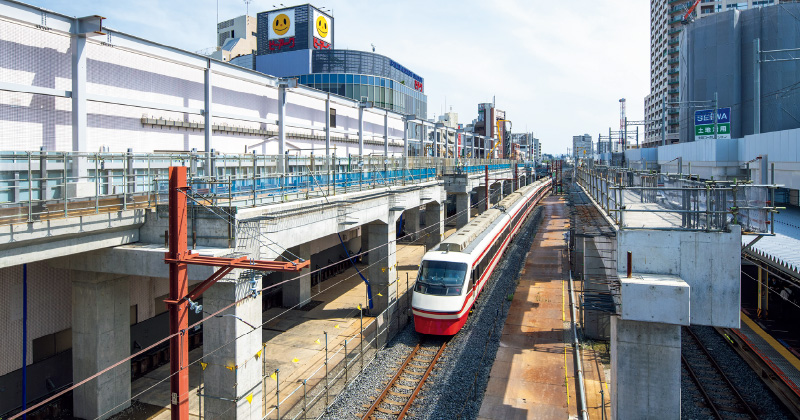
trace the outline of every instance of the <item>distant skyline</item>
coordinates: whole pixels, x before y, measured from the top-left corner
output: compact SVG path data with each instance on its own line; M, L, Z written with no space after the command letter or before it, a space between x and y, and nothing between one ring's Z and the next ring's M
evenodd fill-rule
M334 11L336 48L370 51L374 43L377 53L390 57L423 77L428 98L428 117L432 119L451 109L459 114L459 122L468 123L477 117L477 104L496 98L497 105L513 123L512 132L533 132L541 141L543 153L564 154L572 144L572 136L587 133L593 137L619 127L619 98L626 98L629 120L642 120L644 98L649 92L649 1L598 0L546 1L411 1L387 3L362 0L323 0L309 3ZM198 0L194 1L128 0L101 2L86 0L28 0L30 4L73 16L102 15L108 27L150 40L190 51L201 51L216 45L216 22L246 14L247 6L243 0ZM254 0L249 5L250 15L282 6L274 1Z

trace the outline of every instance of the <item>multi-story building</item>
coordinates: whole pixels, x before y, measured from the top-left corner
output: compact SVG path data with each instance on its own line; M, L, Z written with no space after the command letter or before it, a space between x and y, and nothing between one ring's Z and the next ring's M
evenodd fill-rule
M376 107L407 115L412 114L420 119L427 120L427 97L424 92L424 78L388 57L372 52L349 50L336 50L334 44L334 20L332 16L309 4L279 9L258 13L258 45L254 68L260 72L280 77L297 77L301 84L320 90L345 97L371 103Z
M783 132L800 128L800 98L792 92L800 78L800 61L791 59L791 52L800 48L800 4L786 4L747 10L730 10L687 25L681 35L680 45L682 60L680 64L681 86L680 100L684 103L698 103L715 97L722 121L716 133L713 128L713 113L687 106L680 107L680 142L686 142L714 138L735 139L762 133ZM760 64L755 65L754 47L757 40L760 51L773 51L762 55ZM753 92L756 85L760 91L755 102ZM773 159L785 159L771 153ZM703 115L710 120L703 122Z
M243 15L241 16L218 23L217 28L217 47L210 57L223 61L230 61L235 58L242 56L255 54L257 47L257 21L255 17Z
M592 137L588 134L581 135L573 136L573 141L572 154L576 162L580 159L591 159L593 155Z
M679 110L677 106L673 107L668 104L678 102L681 89L679 74L679 65L681 57L679 45L679 35L683 29L683 18L693 1L681 0L650 0L650 94L645 97L645 119L653 122L646 125L643 147L652 147L660 145L662 141L662 124L657 122L666 120L665 140L667 144L679 142ZM773 4L793 2L795 0L702 0L691 16L701 18L722 11L760 7Z

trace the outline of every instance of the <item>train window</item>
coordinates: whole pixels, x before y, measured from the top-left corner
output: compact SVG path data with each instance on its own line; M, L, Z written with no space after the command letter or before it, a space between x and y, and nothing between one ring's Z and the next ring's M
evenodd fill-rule
M461 294L466 278L467 264L447 261L437 261L427 260L422 263L419 277L415 287L415 291L420 293L432 295L439 295L456 296Z

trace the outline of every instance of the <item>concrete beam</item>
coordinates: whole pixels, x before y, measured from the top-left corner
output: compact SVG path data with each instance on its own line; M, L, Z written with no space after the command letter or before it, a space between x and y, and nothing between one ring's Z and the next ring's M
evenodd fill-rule
M12 248L0 247L0 268L50 259L87 252L101 248L108 248L135 242L139 240L139 229L111 229L109 230L87 235L72 235L47 241L38 241L34 243L20 245Z
M169 278L169 266L164 263L164 255L167 249L160 245L135 243L89 252L85 252L67 257L55 258L48 262L52 267L64 269L137 276L163 278ZM205 280L217 270L213 267L188 265L189 281L198 281ZM229 256L233 250L203 247L199 247L193 251L203 256L222 257Z

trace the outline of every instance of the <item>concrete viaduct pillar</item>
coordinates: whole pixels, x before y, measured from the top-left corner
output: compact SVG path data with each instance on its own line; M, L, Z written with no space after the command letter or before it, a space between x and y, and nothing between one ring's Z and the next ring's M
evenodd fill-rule
M70 270L72 285L72 343L73 383L77 383L131 355L130 334L130 292L128 276L82 271ZM130 362L126 362L75 389L73 393L74 416L78 418L104 419L130 406L131 388L131 373Z
M203 406L204 418L254 419L261 419L262 409L262 363L256 356L262 348L262 335L260 326L262 322L262 301L261 294L251 298L251 277L236 269L234 278L226 278L214 284L203 296L204 312L213 313L240 299L244 300L225 311L221 317L213 317L204 324L203 341L203 361L208 364L204 372ZM261 288L261 275L257 273L254 277L257 289ZM250 325L255 326L258 331L254 331Z
M385 223L378 221L362 226L362 239L366 239L366 245L364 249L369 249L369 259L367 271L367 277L370 283L372 293L373 307L369 312L373 315L379 314L388 308L397 298L396 247L396 226L395 222ZM390 310L388 316L394 311Z
M456 207L456 228L459 229L463 227L470 222L470 218L470 206L471 208L470 193L455 193Z
M299 272L292 272L282 273L283 280L298 278L285 284L282 286L282 303L284 307L302 306L310 301L311 291L311 279L309 274L311 267L303 269ZM311 257L311 243L308 242L292 248L283 254L286 259L293 260L299 258L308 261Z
M413 242L420 236L420 207L415 207L405 211L403 215L404 219L405 228L405 232Z
M485 207L486 203L485 204L486 196L486 192L485 187L481 186L476 189L477 194L476 201L476 202L478 206L478 209L482 211Z
M425 213L425 239L426 249L429 250L438 245L442 240L444 232L445 206L437 202L431 202L426 204Z

